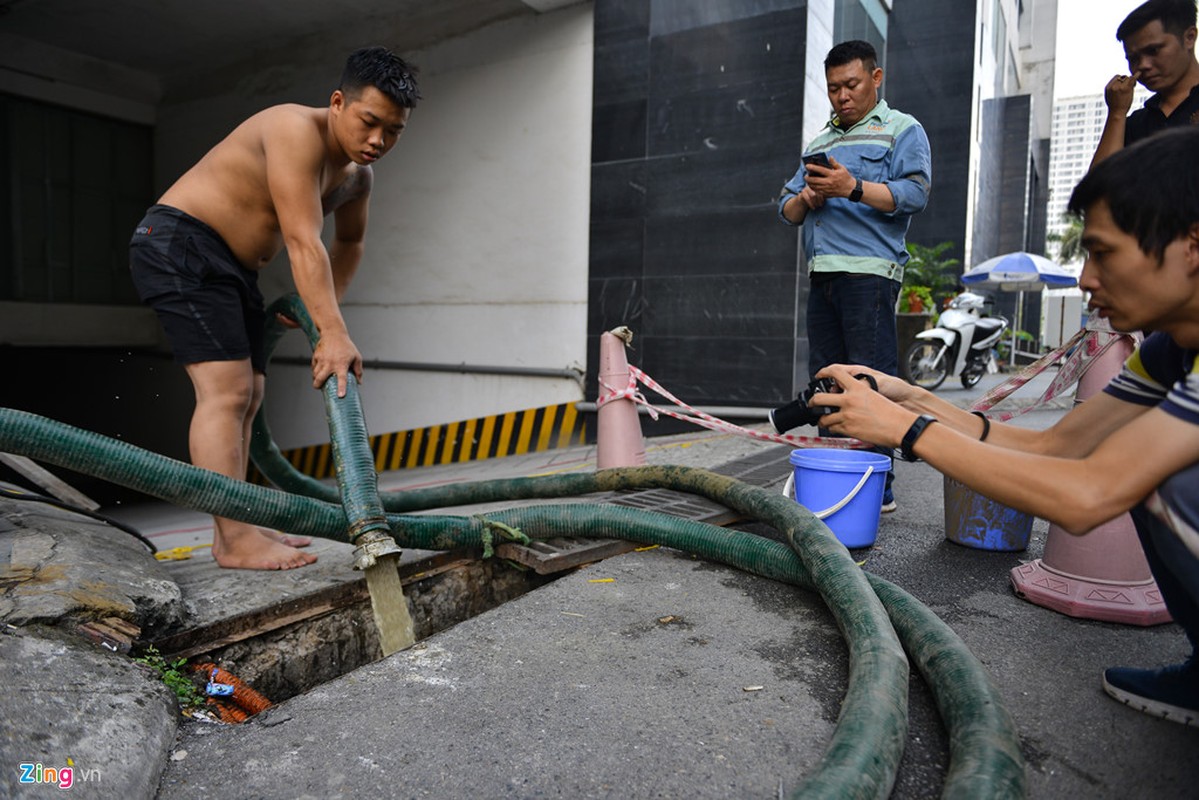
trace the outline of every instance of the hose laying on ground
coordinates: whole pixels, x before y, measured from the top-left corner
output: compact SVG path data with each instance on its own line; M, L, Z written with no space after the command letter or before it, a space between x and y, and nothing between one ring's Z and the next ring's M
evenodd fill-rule
M893 624L933 692L950 736L951 764L942 796L967 798L1024 796L1025 787L1024 766L1013 722L1002 705L986 671L960 639L929 609L894 585L876 576L868 576L874 590L884 601ZM388 511L397 512L510 500L572 496L621 489L667 488L694 492L731 507L751 518L769 520L784 533L802 560L805 546L786 522L795 506L789 499L780 507L772 496L773 513L760 502L736 503L729 493L739 483L713 475L701 481L697 472L618 471L632 479L626 482L611 472L557 476L553 478L495 480L381 494L382 506ZM258 469L280 489L336 503L337 495L333 488L299 472L280 452L270 433L263 411L255 418L251 454ZM600 533L589 527L597 518L573 519L566 529L584 535L636 538L629 533L648 518L643 514L616 530ZM271 310L301 321L313 345L317 337L298 298L293 295L276 301ZM269 359L285 330L270 312L267 325L266 354ZM708 552L704 556L763 575L764 565L730 560L725 552ZM550 537L572 513L564 508L553 519L558 522L542 529ZM802 577L781 578L818 591L801 561ZM513 523L523 531L528 530L530 511L522 511ZM672 545L696 553L693 540L685 540ZM670 527L643 541L662 542ZM805 789L813 789L823 778L805 783ZM854 634L842 627L843 633L852 644Z
M983 668L953 632L917 601L879 578L868 578L874 590L861 597L859 582L867 580L845 551L804 508L782 496L705 471L676 467L644 467L535 479L520 479L451 486L443 505L471 502L509 490L508 497L547 497L634 488L668 487L701 494L775 526L796 543L799 553L768 539L666 516L612 506L538 506L486 514L487 519L435 516L387 516L389 527L400 544L427 550L480 545L495 521L540 538L566 535L612 537L665 544L768 577L828 590L826 598L846 636L876 623L870 610L881 598L915 662L930 684L950 734L951 762L943 797L1023 797L1025 776L1014 728ZM182 506L293 532L346 541L348 524L342 507L237 481L114 440L24 412L0 408L0 449L87 473ZM884 797L889 793L902 751L906 714L906 671L900 654L880 642L864 645L851 639L851 678L842 716L825 760L794 796L810 797ZM409 500L433 505L430 494L415 492ZM864 686L872 672L880 673L887 680ZM869 708L883 695L880 718Z

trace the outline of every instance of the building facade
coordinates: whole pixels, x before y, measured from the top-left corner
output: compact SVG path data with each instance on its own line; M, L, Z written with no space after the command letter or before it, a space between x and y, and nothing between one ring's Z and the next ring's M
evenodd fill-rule
M888 96L895 106L915 115L928 131L934 159L934 191L927 210L914 218L909 239L928 245L949 241L957 245L952 252L967 268L999 254L1016 251L1044 253L1049 174L1053 72L1057 9L1057 1L983 0L962 3L955 0L926 0L896 4L890 23ZM995 292L996 309L1015 319L1017 294ZM1039 318L1039 299L1034 295L1026 296L1025 319Z
M1053 114L1050 163L1050 192L1047 209L1047 236L1060 236L1068 224L1066 215L1069 198L1074 188L1087 171L1100 139L1107 115L1107 107L1102 93L1059 98L1054 104ZM1151 93L1138 84L1133 101L1133 108L1140 107ZM1055 252L1053 242L1049 240L1048 249Z

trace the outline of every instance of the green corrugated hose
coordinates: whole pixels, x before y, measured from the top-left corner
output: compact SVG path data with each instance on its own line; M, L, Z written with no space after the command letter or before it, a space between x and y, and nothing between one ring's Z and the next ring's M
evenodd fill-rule
M338 485L333 501L342 504L348 524L349 541L360 546L356 567L367 568L374 565L379 556L400 554L388 533L389 529L379 495L377 480L355 375L347 374L345 397L338 398L338 384L336 376L329 377L322 387ZM299 297L293 294L279 299L268 308L265 334L268 359L285 330L275 314L282 314L296 321L309 339L310 346L315 350L320 338L320 334ZM265 419L261 409L256 419ZM251 444L256 438L252 432Z
M24 412L0 408L0 449L96 476L187 508L291 532L350 542L384 528L403 546L425 549L480 547L490 542L497 530L535 538L570 536L620 538L669 546L761 575L819 591L849 643L850 678L840 717L824 759L792 795L805 798L886 798L894 783L906 735L908 667L900 641L930 686L950 736L951 761L942 796L948 798L1023 797L1026 789L1024 767L1014 726L986 672L960 639L925 606L892 584L859 570L846 550L808 510L781 495L702 470L665 466L606 470L595 473L494 481L383 495L382 506L391 512L509 499L544 498L628 489L669 488L702 495L776 528L786 536L792 547L757 536L659 514L606 505L537 505L469 518L378 512L377 485L360 411L330 422L342 495L304 476L281 478L291 493L244 483L114 440ZM265 423L256 426L255 453L278 451L266 439ZM355 494L344 486L357 479L368 483L365 493ZM268 456L263 473L279 472ZM286 312L294 318L307 316L292 305ZM367 526L351 527L350 519L368 519Z

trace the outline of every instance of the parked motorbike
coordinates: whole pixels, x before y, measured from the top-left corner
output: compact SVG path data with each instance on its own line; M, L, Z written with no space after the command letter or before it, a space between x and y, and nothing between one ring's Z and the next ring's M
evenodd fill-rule
M1004 316L986 314L987 299L982 296L968 291L954 297L940 316L936 327L918 333L901 362L904 377L911 383L930 390L937 388L950 376L959 376L963 387L969 389L976 385L985 373L998 371L993 349L1003 336L1009 322Z

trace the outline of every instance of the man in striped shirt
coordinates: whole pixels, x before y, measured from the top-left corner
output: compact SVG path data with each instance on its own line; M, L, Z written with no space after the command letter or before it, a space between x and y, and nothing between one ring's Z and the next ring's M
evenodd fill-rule
M834 378L842 392L814 395L811 403L838 408L821 419L831 431L886 446L899 446L906 456L921 458L954 479L1002 503L1053 522L1079 535L1129 510L1166 607L1188 637L1193 654L1183 663L1161 669L1108 668L1102 682L1109 695L1141 711L1199 728L1199 180L1199 125L1163 131L1110 156L1089 172L1074 190L1069 209L1084 216L1083 244L1089 253L1078 285L1090 294L1090 306L1118 331L1152 331L1105 391L1078 405L1049 430L1038 431L987 422L901 380L876 373L879 393L852 378L863 368L836 364L819 375Z

